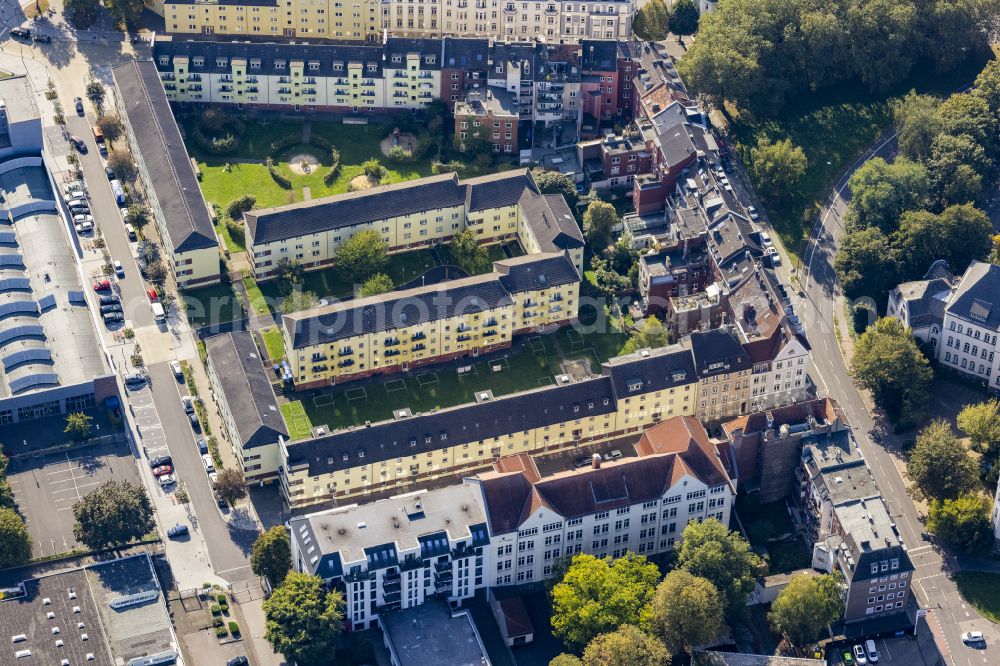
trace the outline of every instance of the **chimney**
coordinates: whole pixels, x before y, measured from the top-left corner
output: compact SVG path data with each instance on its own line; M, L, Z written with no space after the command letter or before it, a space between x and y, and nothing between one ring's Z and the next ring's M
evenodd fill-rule
M591 464L593 469L600 469L601 465L601 456L597 453L592 454Z

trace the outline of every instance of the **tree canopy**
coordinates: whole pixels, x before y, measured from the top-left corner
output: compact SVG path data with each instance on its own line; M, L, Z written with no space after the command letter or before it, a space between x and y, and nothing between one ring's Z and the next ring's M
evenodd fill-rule
M601 251L610 244L613 227L621 221L615 209L611 204L598 200L594 200L588 206L583 216L583 228L587 242L594 251Z
M694 575L684 569L675 569L666 575L657 587L651 603L650 622L651 632L661 639L671 654L690 652L693 647L709 643L721 635L725 629L725 608L724 599L715 585L708 580Z
M535 169L531 172L534 180L539 189L542 194L562 194L571 210L575 210L575 207L578 200L578 195L575 185L570 177L557 171L552 171L541 169Z
M320 577L291 571L263 604L266 628L264 638L270 642L274 650L283 655L289 663L310 664L327 663L336 648L343 629L343 616L344 602L342 594L336 590L326 592Z
M575 555L561 581L551 589L553 607L551 621L553 632L570 650L580 650L599 634L611 632L624 624L641 624L659 578L658 568L644 557L630 553L624 557L613 561L608 558L600 559L588 554Z
M920 431L906 467L908 477L912 480L920 494L929 499L945 500L957 498L974 489L977 483L976 462L969 456L965 447L956 436L948 422L939 419L931 422Z
M449 254L453 263L461 268L471 275L482 273L488 270L491 265L488 249L478 241L474 232L468 227L453 236L448 246Z
M917 424L929 401L929 392L933 374L928 361L910 335L910 331L894 318L881 318L861 334L856 343L854 355L851 360L850 372L855 381L863 388L871 392L876 403L893 423L903 428L911 427Z
M273 587L280 586L291 569L291 560L290 541L287 530L281 525L276 525L258 536L253 546L250 557L251 568L255 575L267 577Z
M751 151L750 168L755 184L764 196L774 200L780 200L795 187L805 173L808 163L805 153L802 148L794 144L787 138L775 141L762 137Z
M668 26L669 12L664 0L650 0L637 11L632 23L632 29L636 36L645 41L662 41L668 37L669 30Z
M783 635L795 646L802 646L820 639L828 626L843 615L844 604L841 593L839 581L832 575L799 574L792 577L785 589L781 591L772 604L768 617L774 629Z
M31 538L24 522L21 518L13 509L6 507L0 507L0 569L22 565L31 559Z
M660 641L630 624L625 624L613 632L605 633L596 637L589 643L584 651L582 660L583 666L669 666L670 658L665 647Z
M906 159L898 159L892 164L877 156L867 162L852 175L849 182L851 200L847 217L849 225L862 228L876 226L888 235L896 229L903 212L923 207L930 184L929 173L924 166Z
M227 205L226 214L230 219L237 222L241 222L243 218L243 214L253 209L256 205L256 197L250 194L246 194L232 201Z
M98 550L123 546L148 534L155 529L152 504L144 488L129 481L108 481L73 504L73 512L76 523L73 529L75 539L92 550Z
M670 33L679 36L693 35L697 32L700 17L700 13L695 3L691 0L676 0L673 4L670 9L667 25Z
M389 292L394 289L394 284L391 278L384 273L376 273L367 279L361 286L359 292L359 297L367 297Z
M842 235L834 260L834 265L841 287L848 298L855 299L864 295L877 300L883 298L888 291L898 283L897 263L894 259L890 240L878 226L860 229L848 230Z
M974 260L985 258L990 248L992 225L986 213L969 204L950 206L938 214L927 211L909 211L903 214L898 230L893 235L893 252L899 265L899 270L903 280L920 277L925 274L929 266L937 259L945 259L953 270L961 273Z
M231 504L247 496L247 484L242 471L232 468L226 468L218 472L215 490L221 499Z
M986 497L976 494L969 494L955 499L931 500L927 521L927 529L961 551L972 553L987 552L993 544L993 533L990 520L991 514L991 503Z
M678 566L713 583L724 597L727 608L727 614L731 617L739 617L745 610L746 598L753 589L756 579L766 569L763 560L752 551L749 543L738 533L730 530L716 519L709 519L702 522L690 522L684 530L678 556Z
M970 438L973 449L982 453L995 449L1000 446L1000 402L996 399L992 399L979 403L966 405L959 413L957 417L957 427Z
M340 271L349 279L359 282L384 269L388 262L387 247L380 234L374 230L366 230L357 233L336 249L335 256L336 264Z
M922 162L930 157L932 141L942 129L938 114L939 99L929 95L921 95L912 90L907 95L892 104L893 121L897 134L899 154L908 159L917 162Z
M638 330L632 333L629 339L622 348L621 353L626 354L631 353L640 349L654 349L666 346L669 342L669 336L661 321L656 317L651 315L641 322Z

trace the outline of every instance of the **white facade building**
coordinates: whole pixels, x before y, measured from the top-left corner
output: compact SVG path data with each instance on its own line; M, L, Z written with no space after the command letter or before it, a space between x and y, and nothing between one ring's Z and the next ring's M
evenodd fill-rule
M987 384L992 392L1000 390L1000 356L998 346L998 336L1000 332L1000 266L976 261L972 263L960 280L945 309L941 336L943 340L938 352L938 361L947 367Z

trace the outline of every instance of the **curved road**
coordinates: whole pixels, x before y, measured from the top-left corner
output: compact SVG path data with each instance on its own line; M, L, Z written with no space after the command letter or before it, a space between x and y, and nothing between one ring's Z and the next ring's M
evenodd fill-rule
M799 312L807 323L808 338L813 348L813 360L816 383L824 394L837 398L851 424L859 446L869 465L916 568L914 588L921 606L930 610L928 621L946 663L958 666L978 666L1000 658L1000 630L963 600L949 574L958 569L954 559L922 536L924 529L903 478L904 464L898 452L898 442L876 433L877 424L850 376L833 327L833 313L843 306L843 298L836 280L833 262L838 240L843 231L842 218L849 201L847 183L855 171L873 157L893 158L897 150L896 135L892 133L881 137L870 150L853 164L836 184L820 214L806 253L803 280L804 298L800 299ZM960 635L969 630L984 631L988 645L985 649L970 648L962 643ZM922 622L918 630L927 630ZM882 442L876 444L872 434Z

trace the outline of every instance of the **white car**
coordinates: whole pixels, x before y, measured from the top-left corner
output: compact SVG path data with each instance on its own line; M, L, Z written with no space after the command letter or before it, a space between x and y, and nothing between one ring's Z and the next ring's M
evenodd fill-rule
M866 654L863 648L860 644L853 645L853 653L857 666L866 666L867 662Z
M92 222L88 221L86 221L75 224L75 228L78 234L87 233L93 231L94 226Z
M63 185L63 191L68 194L72 192L79 191L83 191L83 183L80 181L73 181Z
M178 360L172 360L169 364L170 369L174 373L175 377L179 379L183 379L183 373L182 368Z
M759 215L754 206L748 206L747 211L751 219L751 220L755 221L759 220Z
M116 260L113 263L113 264L117 277L121 278L125 278L125 272L123 266L120 261Z
M207 473L211 474L215 472L214 464L211 455L206 454L202 456L203 462Z
M120 207L119 211L123 220L123 222L127 220L128 213L128 209L124 207Z
M67 193L65 199L69 202L75 200L86 200L87 198L86 194L81 190L76 190Z
M869 664L874 664L879 662L879 657L874 640L868 639L865 643L865 648Z
M961 634L962 643L974 645L983 643L985 639L983 632L979 631L969 631Z
M214 488L216 485L218 481L218 475L214 472L210 472L208 475L210 482L211 486Z
M163 489L171 485L176 484L177 480L175 475L171 474L166 474L158 477L159 484Z
M773 245L772 239L767 232L762 231L760 234L761 241L763 245L768 247Z

